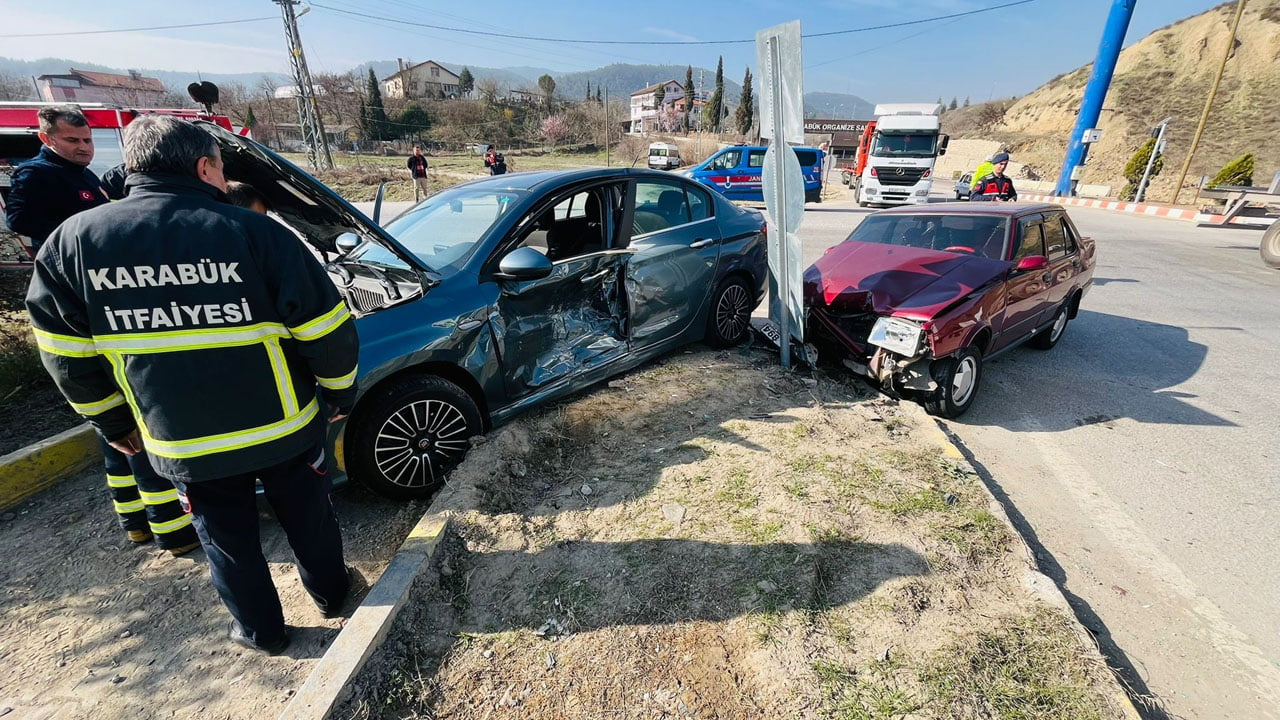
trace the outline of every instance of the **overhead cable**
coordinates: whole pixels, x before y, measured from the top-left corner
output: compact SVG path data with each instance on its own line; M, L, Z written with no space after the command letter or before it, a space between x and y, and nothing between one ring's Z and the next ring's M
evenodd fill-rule
M534 36L454 27L376 15L338 8L312 1L311 6L351 16L392 22L419 27L452 32L520 40L578 44L617 45L720 45L755 43L755 39L695 40L607 40ZM1037 0L1018 0L990 7L914 20L864 27L805 34L802 38L819 38L889 29L965 17L1035 2Z

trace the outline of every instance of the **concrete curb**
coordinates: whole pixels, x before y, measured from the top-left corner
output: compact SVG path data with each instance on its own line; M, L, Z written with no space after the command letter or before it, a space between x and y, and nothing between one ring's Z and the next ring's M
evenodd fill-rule
M101 461L101 449L96 434L91 425L85 424L0 457L0 509L4 509L20 502L81 470Z
M1019 202L1044 202L1068 206L1087 207L1202 223L1221 223L1224 215L1207 213L1148 204L1083 198L1028 194L1019 194ZM1263 227L1269 227L1276 220L1271 218L1237 217L1232 220L1230 224Z
M448 514L432 512L430 507L402 544L386 569L313 669L302 686L279 716L279 720L324 720L344 700L350 684L383 641L407 599L414 581L430 563L446 531L448 523Z
M1062 591L1052 579L1040 572L1032 549L1006 512L1003 506L944 429L940 422L929 416L920 408L912 403L904 403L900 406L916 414L925 430L942 449L947 458L963 466L979 478L979 485L986 496L990 512L1000 519L1018 541L1019 554L1026 565L1026 571L1022 579L1024 586L1037 597L1065 613L1072 619L1076 633L1087 646L1093 648L1101 659L1101 652L1093 636L1083 625L1075 614ZM1142 716L1127 693L1117 680L1118 690L1112 698L1121 708L1127 720L1142 720Z

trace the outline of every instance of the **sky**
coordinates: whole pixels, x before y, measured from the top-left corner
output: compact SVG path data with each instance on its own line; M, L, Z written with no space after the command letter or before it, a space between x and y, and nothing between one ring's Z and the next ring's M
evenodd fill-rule
M757 30L798 19L805 34L865 28L992 8L1015 0L638 0L539 3L526 0L486 0L450 3L420 0L318 0L298 22L311 72L343 72L365 61L401 58L490 67L534 66L557 72L583 71L616 62L689 65L713 68L723 55L726 76L738 82L749 65L756 76L754 43L691 45L651 44L669 41L752 40ZM899 27L804 39L804 90L851 93L873 102L903 102L970 97L973 102L1025 94L1055 76L1093 60L1113 0L1031 0L1022 4L958 18ZM119 67L228 73L289 70L279 6L271 0L225 0L195 3L166 0L60 0L51 4L0 0L0 55L21 59L61 57ZM1125 45L1134 43L1153 30L1218 5L1222 0L1138 0ZM266 20L196 28L29 38L12 37L19 34L92 31L248 19ZM551 39L545 40L507 39L411 25L406 22ZM566 39L641 42L636 45L575 44Z

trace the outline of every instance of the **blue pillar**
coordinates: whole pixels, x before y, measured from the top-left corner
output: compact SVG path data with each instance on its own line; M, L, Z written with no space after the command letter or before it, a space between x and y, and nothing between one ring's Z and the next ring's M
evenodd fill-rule
M1084 131L1096 127L1115 67L1137 0L1114 0L1104 31L1092 73L1085 91L1076 123L1072 133L1055 192L1059 197L1072 194L1073 186L1070 176L1073 169L1084 163L1087 148L1081 140Z

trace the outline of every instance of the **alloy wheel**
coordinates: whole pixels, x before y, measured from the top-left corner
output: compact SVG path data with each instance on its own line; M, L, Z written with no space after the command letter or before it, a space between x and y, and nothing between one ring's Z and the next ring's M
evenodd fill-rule
M721 295L716 308L716 327L721 337L727 340L738 339L749 321L750 307L750 302L747 290L741 284L735 283L729 285Z
M379 429L374 445L374 460L378 470L388 481L403 487L425 487L441 481L445 472L464 455L468 447L467 421L461 410L450 403L440 400L419 400L406 405L388 417Z

